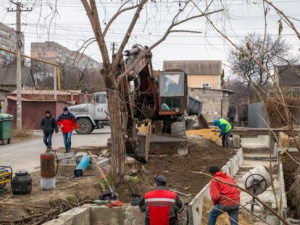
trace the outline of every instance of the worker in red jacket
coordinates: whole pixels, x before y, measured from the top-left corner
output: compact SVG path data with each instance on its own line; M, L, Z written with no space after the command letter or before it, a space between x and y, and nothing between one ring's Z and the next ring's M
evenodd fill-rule
M74 126L76 131L78 129L78 125L75 118L73 114L69 112L67 107L63 107L63 112L59 117L57 121L57 123L61 128L63 135L65 147L65 153L70 152L71 146L71 139L73 128Z
M220 182L212 178L210 185L210 194L214 207L210 210L207 225L215 225L218 216L222 214L223 212L227 212L229 216L231 225L238 225L239 208L240 200L240 194L238 188ZM224 173L220 171L220 168L216 165L210 165L209 171L213 177L220 180L228 183L235 184L233 178Z
M183 211L184 207L183 203L177 194L166 189L166 178L161 175L156 175L154 179L155 183L155 190L152 191L145 194L143 199L140 201L139 205L141 212L146 212L145 225L177 225L177 214Z

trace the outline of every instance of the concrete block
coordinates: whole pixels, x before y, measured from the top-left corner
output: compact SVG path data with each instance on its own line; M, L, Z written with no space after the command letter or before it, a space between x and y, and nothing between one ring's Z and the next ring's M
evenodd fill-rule
M76 164L76 163L75 159L67 159L67 164Z
M71 219L68 221L67 221L60 219L54 219L52 220L51 220L45 223L42 224L45 225L72 225L73 223Z
M184 156L188 155L188 148L187 147L185 148L178 148L177 150L177 154L180 156Z
M240 136L238 135L233 135L233 148L240 148L241 147L241 143Z
M127 156L126 158L126 162L124 162L128 165L132 165L136 164L136 160L134 158Z
M68 164L68 160L66 159L60 159L58 162L58 164L62 164L63 165Z
M85 207L77 207L63 213L59 215L59 219L65 220L63 219L66 218L68 222L71 218L72 222L72 225L86 225L90 224L90 213L89 208Z
M74 152L70 152L66 153L57 153L57 158L58 160L65 159L69 159L74 157Z
M116 225L124 225L124 216L122 207L116 207L110 208L106 206L91 205L90 209L90 213L91 217L90 220L90 224L95 224L100 221L105 224Z
M142 213L137 206L132 206L128 204L127 204L125 205L124 206L125 209L124 214L125 219L124 221L124 225L137 225L144 224L145 222L145 213Z
M102 167L104 167L110 164L111 160L111 158L106 158L98 162L98 165Z
M76 158L80 156L84 156L88 154L85 152L77 152L74 156L74 158Z

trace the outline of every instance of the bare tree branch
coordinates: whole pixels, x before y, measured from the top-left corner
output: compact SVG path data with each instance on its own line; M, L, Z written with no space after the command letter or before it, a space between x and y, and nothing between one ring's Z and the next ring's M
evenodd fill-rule
M122 8L123 6L129 2L131 2L131 0L129 0L123 4L119 9L115 15L110 19L106 26L104 30L103 35L105 37L108 30L111 25L118 16L124 12L127 11L131 10L138 7L138 5L137 5L123 9Z
M111 74L115 74L116 70L120 60L123 55L122 54L124 50L125 46L127 43L131 35L138 18L143 7L147 2L149 0L141 0L141 1L138 5L137 9L130 24L124 37L116 55L112 63L112 69Z
M181 11L175 15L171 24L161 39L160 39L151 46L145 51L139 55L135 61L131 64L131 66L126 69L117 79L117 83L119 83L123 77L131 71L138 63L141 59L153 49L161 43L167 38L169 34L172 30L172 28L182 23L181 22L181 21L177 23L174 22L178 16L181 12ZM218 10L206 13L207 14L202 14L198 16L188 18L184 20L185 22L193 19L196 18L207 16L213 14L224 11L224 9L219 9L221 10Z
M294 30L298 38L300 39L300 34L293 23L292 22L284 12L276 7L273 3L268 0L262 0L271 6L272 8L276 10L276 11L284 20L291 28L292 29Z
M170 33L195 33L200 34L204 32L199 31L185 30L171 30Z

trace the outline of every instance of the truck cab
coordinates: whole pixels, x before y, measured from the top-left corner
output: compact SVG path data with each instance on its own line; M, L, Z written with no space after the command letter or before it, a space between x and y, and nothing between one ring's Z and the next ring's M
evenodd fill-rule
M69 107L69 111L74 115L77 121L78 125L78 129L77 133L82 134L86 134L90 133L95 129L103 127L103 125L108 124L109 124L109 120L108 105L107 101L106 92L97 92L93 94L93 98L92 103L81 104Z

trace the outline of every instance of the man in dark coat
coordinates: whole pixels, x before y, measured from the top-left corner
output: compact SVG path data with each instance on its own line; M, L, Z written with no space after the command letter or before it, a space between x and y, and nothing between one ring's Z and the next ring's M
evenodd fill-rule
M228 109L227 118L228 116L229 122L231 125L233 130L234 126L234 121L236 114L236 109L234 105L234 103L231 103Z
M54 117L53 118L49 110L46 110L45 113L45 115L41 121L40 126L44 133L44 135L43 140L47 148L47 149L52 150L52 136L55 130L55 133L58 133L58 126L56 121Z
M166 178L161 175L155 175L154 179L155 185L155 190L149 192L145 194L143 199L140 201L139 205L141 212L146 212L145 225L177 225L177 213L182 212L184 208L184 204L181 200L177 194L171 191L167 190L166 185Z

